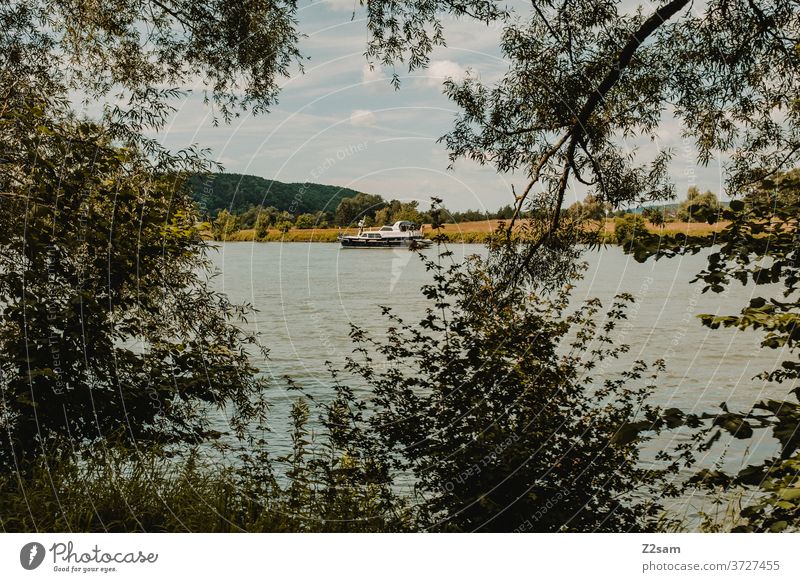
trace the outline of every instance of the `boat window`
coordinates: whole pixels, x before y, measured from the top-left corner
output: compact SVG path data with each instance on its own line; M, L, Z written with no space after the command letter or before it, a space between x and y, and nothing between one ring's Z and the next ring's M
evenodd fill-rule
M368 233L367 236L368 238L373 239L379 239L382 237L377 233Z
M390 226L385 226L381 227L380 231L391 231L394 229Z

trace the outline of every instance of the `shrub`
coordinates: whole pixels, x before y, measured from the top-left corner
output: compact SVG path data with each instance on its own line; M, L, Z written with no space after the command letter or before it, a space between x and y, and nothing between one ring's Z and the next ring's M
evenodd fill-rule
M670 489L662 479L677 468L677 462L667 463L657 472L640 468L637 445L645 438L641 432L658 426L658 411L645 403L660 365L651 373L642 361L613 379L606 369L610 361L627 351L627 346L612 343L615 324L625 318L625 305L633 299L625 294L618 297L601 328L596 320L602 306L592 299L571 315L566 315L568 291L546 300L517 286L503 289L495 285L482 260L474 259L465 267L443 267L440 262L426 261L435 281L423 290L430 303L424 320L412 326L384 308L392 323L385 340L375 340L356 327L352 332L357 348L347 367L370 386L371 426L396 470L415 476L420 529L447 531L622 531L646 529L660 509L658 499Z
M626 247L632 247L637 237L647 232L646 221L641 215L635 214L627 214L622 217L615 219L615 237L618 243Z

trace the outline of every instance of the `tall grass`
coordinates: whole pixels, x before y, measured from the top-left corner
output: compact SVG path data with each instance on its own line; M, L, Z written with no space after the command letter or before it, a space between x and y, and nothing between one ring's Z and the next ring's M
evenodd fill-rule
M66 455L42 457L0 477L0 529L6 532L365 532L405 531L411 528L410 512L384 484L349 476L358 471L358 462L335 448L328 439L313 440L306 429L308 410L303 403L295 406L294 453L274 461L257 449L227 457L216 451L201 453L196 447L170 452L160 448L130 450L117 445L82 447ZM280 478L273 476L273 470L281 465L288 468Z

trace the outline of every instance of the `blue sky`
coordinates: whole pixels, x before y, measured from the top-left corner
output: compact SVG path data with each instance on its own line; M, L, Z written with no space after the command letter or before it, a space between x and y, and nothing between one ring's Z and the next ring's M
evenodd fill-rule
M365 58L366 29L363 12L353 0L324 0L300 3L300 29L306 36L301 43L302 54L308 57L305 73L283 81L279 104L268 114L254 117L246 114L227 125L212 126L210 110L204 106L199 93L190 94L179 106L171 124L160 134L165 145L176 148L196 143L211 150L213 157L225 166L226 171L251 174L288 182L316 182L342 186L403 200L419 200L425 207L432 194L444 199L446 207L457 210L472 208L493 210L511 202L511 184L523 184L524 175L499 175L490 167L482 168L467 160L458 160L454 170L448 170L447 151L436 140L448 131L458 110L442 94L442 83L446 77L460 78L468 70L488 83L501 76L506 67L498 48L500 30L465 20L446 20L445 30L448 46L435 50L428 70L402 75L402 88L397 92L389 86L390 71L370 68ZM641 148L645 157L659 147L676 148L673 175L679 195L684 195L687 187L696 181L700 188L720 191L720 167L698 168L693 163L693 146L682 143L678 126L670 118L665 120L660 144L630 143ZM573 188L568 203L585 195L583 190Z

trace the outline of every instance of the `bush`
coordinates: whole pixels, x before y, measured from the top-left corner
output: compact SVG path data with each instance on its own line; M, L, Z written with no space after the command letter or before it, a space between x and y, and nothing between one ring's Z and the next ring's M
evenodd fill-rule
M690 187L687 193L687 200L682 203L678 211L678 216L682 221L691 222L706 222L709 224L715 224L719 220L722 208L716 195L712 191L707 191L701 194L699 190L695 187Z
M250 355L260 349L257 338L239 326L249 309L232 303L210 285L207 247L195 226L201 218L183 182L184 169L200 170L204 164L188 152L178 158L156 158L131 144L121 147L102 125L76 120L58 99L38 92L22 83L0 94L3 113L0 150L21 154L0 159L0 304L0 473L15 468L23 458L39 457L52 443L54 456L69 449L63 442L91 442L119 430L136 443L200 442L220 436L208 426L208 410L224 409L235 434L264 417L263 392L266 382L251 364ZM231 216L222 213L213 226L219 237L230 231Z
M641 215L635 214L627 214L622 217L615 219L615 237L618 243L628 248L632 247L635 242L636 238L642 234L647 232L646 220Z
M212 231L214 240L219 241L225 241L232 235L239 230L239 221L237 217L231 214L226 210L222 210L217 217L212 223Z
M265 212L260 212L257 216L255 223L255 235L256 239L263 239L267 236L270 223L270 216Z
M658 426L658 411L645 404L660 363L649 377L645 363L639 362L613 380L607 370L608 362L627 351L627 346L614 345L611 335L617 322L625 318L625 305L633 299L622 294L607 315L604 327L598 327L599 301L591 300L571 315L566 315L567 291L547 300L515 287L502 289L495 285L483 262L476 258L465 268L427 261L436 282L423 290L430 302L426 317L417 325L409 325L384 307L392 323L385 340L376 340L355 327L351 333L358 347L347 368L370 386L371 427L396 470L413 475L418 496L418 529L444 531L623 531L647 529L660 509L658 501L669 489L663 478L678 467L674 462L663 467L663 472L640 468L637 445L645 438L641 432Z
M302 214L297 217L295 223L295 227L299 229L310 229L315 227L317 221L315 215L311 214Z
M647 208L642 211L642 216L652 224L655 226L662 226L665 224L666 220L665 214L663 210L658 208Z

